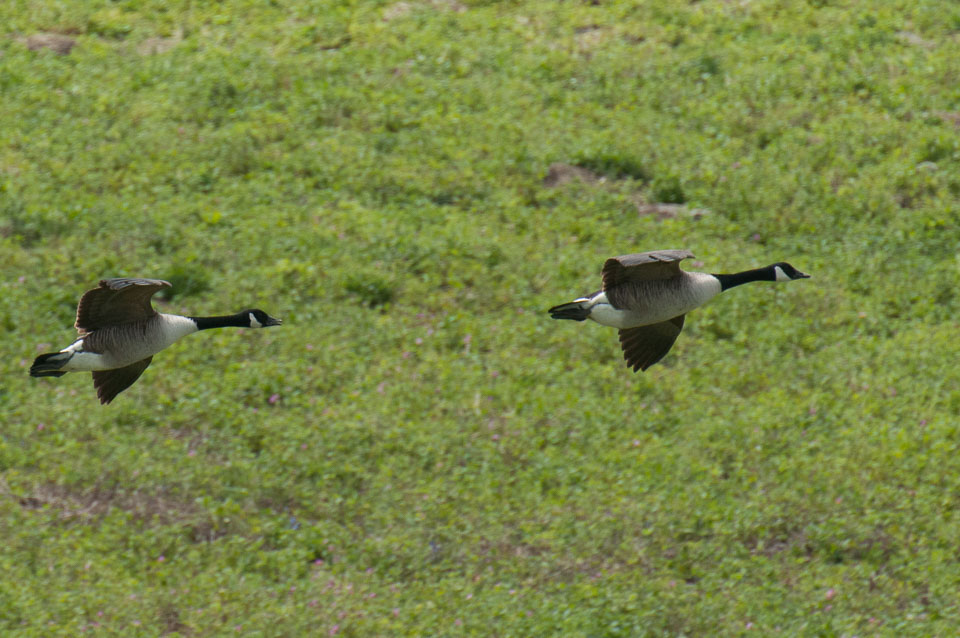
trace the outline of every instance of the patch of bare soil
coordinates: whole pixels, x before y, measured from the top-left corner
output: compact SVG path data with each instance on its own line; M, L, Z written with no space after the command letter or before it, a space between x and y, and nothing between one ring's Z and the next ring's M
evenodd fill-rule
M579 181L591 184L599 182L603 180L601 176L587 169L574 165L562 163L554 163L549 166L547 174L543 179L543 184L548 187L556 187L572 181Z
M36 51L43 48L47 48L59 55L68 55L77 43L75 39L66 35L55 33L44 32L33 34L21 40L31 51Z

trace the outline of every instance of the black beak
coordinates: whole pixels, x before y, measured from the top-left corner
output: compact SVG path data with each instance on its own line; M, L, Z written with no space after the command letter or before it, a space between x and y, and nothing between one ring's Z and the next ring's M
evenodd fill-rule
M271 317L268 317L266 323L263 324L263 327L268 327L282 325L283 321L279 319Z
M796 271L796 278L809 278L812 277L808 274L798 271Z

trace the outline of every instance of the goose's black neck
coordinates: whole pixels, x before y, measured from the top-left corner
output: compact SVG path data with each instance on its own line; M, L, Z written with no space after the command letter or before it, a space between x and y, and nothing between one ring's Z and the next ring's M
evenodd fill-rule
M761 268L730 274L713 274L720 282L722 291L744 284L756 281L776 281L776 274L773 266L769 266Z
M205 317L187 317L197 324L198 330L227 327L250 327L249 318L243 312L232 315Z

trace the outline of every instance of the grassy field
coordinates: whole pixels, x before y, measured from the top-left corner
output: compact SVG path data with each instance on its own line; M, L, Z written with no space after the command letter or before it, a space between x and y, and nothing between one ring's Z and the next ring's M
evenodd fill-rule
M929 1L490 2L481 0L311 1L12 0L0 4L0 354L0 632L5 636L814 636L954 636L960 623L960 257L960 4ZM700 260L689 269L728 273L785 259L814 278L781 286L757 284L733 290L691 314L673 351L646 374L627 371L611 328L551 320L545 309L596 289L606 256L663 248L690 248ZM70 344L76 303L82 292L110 275L164 278L176 286L161 310L200 316L259 306L286 323L268 331L225 330L192 336L159 355L138 383L102 408L87 373L40 381L26 374L35 355Z

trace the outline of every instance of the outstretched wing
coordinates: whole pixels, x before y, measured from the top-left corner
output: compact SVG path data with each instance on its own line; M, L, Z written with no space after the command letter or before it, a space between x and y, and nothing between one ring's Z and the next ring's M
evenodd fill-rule
M668 353L681 331L684 324L684 315L680 315L667 321L643 326L619 330L619 337L625 360L634 371L646 369L659 361Z
M157 291L172 286L169 282L161 280L130 278L116 278L99 281L99 287L88 291L83 295L78 305L75 327L81 335L103 327L150 318L156 314L151 304L151 298Z
M151 363L152 357L148 357L142 360L121 368L92 372L93 380L101 404L108 404L121 392L131 386Z
M684 259L694 257L693 253L688 250L662 250L657 251L625 255L608 259L603 266L602 274L604 291L625 283L632 282L669 279L680 275L679 263Z

